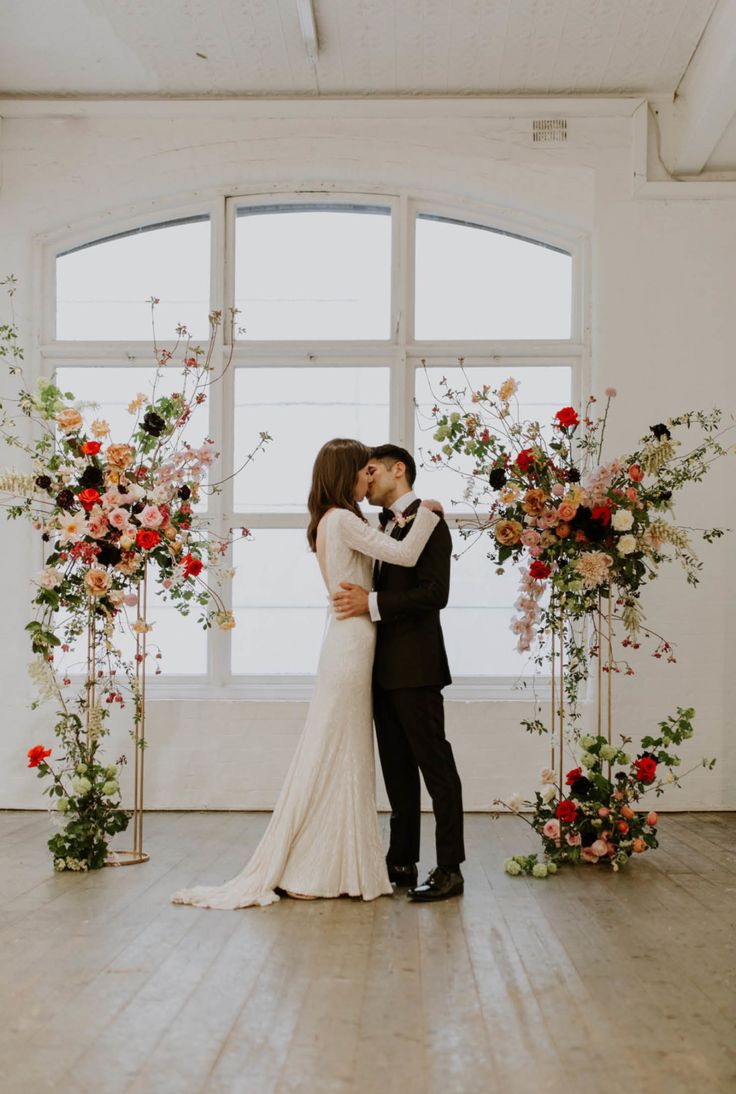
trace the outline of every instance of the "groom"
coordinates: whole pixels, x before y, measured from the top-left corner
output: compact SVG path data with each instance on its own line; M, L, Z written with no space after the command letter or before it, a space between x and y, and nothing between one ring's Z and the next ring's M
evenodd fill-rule
M413 569L378 562L374 569L373 592L347 582L333 598L338 619L367 613L378 624L373 676L374 717L380 759L391 808L390 844L387 856L389 879L399 887L406 887L411 902L441 901L463 892L464 883L459 864L464 861L462 789L450 744L445 737L442 688L451 682L438 612L448 603L452 537L444 520L440 520ZM409 531L420 502L412 488L416 473L415 461L407 450L389 444L373 449L369 469L368 501L384 508L379 518L386 534L401 540ZM420 771L431 797L436 824L437 866L419 886L417 867L420 846Z

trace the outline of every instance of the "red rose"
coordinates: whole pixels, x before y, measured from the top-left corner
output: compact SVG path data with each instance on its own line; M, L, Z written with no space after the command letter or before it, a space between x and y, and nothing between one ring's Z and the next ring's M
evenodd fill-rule
M150 529L141 529L137 532L136 539L136 545L145 550L150 550L159 544L160 540L160 535L158 531Z
M578 767L568 772L566 776L566 784L570 786L578 779L583 775L582 768Z
M621 833L625 835L629 832L629 826L627 822L623 820L618 820L616 827Z
M605 526L609 525L611 521L611 512L610 507L606 504L594 506L591 511L591 519L598 521Z
M530 576L536 580L543 580L550 576L551 570L550 566L538 560L534 560L531 564L529 570Z
M560 819L563 823L572 823L577 819L578 809L574 802L568 799L563 799L558 805L556 811L556 817Z
M51 749L46 750L41 744L30 749L27 754L29 759L28 767L33 768L38 767L41 762L51 755Z
M641 782L645 784L650 784L656 778L657 763L652 757L644 756L635 760L634 764L636 771L636 778Z
M644 474L639 465L633 463L629 468L628 474L632 481L636 482L640 482L643 480Z
M96 489L89 487L81 491L78 496L78 500L86 511L90 511L93 506L101 501L101 496Z
M98 454L101 449L101 442L95 441L86 441L81 447L82 454L93 456Z
M202 570L203 564L201 560L194 557L189 553L181 561L184 568L184 576L185 578L198 576Z
M555 415L556 422L559 428L566 429L573 428L579 424L579 418L577 413L574 408L568 406L558 411Z
M522 472L526 472L534 461L534 452L532 448L527 448L519 452L514 462Z

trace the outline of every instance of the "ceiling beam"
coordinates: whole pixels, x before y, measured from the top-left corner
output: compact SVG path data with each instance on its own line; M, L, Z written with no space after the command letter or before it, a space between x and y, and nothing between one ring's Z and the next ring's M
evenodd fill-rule
M675 94L675 137L673 161L673 173L695 175L702 171L736 112L736 0L717 0L714 10Z

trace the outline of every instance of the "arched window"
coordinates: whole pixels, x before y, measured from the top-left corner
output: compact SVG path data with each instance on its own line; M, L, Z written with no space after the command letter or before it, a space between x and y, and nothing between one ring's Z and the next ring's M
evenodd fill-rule
M442 377L461 387L458 357L472 382L495 384L510 375L521 380L522 412L542 415L577 398L586 351L581 318L583 240L529 229L525 224L429 206L410 195L228 197L195 215L144 225L54 251L48 324L52 329L43 349L46 368L57 370L64 388L100 404L114 429L126 430L126 401L152 381L148 298L159 297L156 318L158 341L172 339L179 322L203 340L209 310L237 311L223 324L221 354L234 358L218 397L192 428L214 437L222 454L217 479L227 479L266 429L275 440L250 468L207 499L207 516L222 530L249 527L254 539L237 539L233 550L236 575L226 593L239 623L233 632L199 631L194 623L178 627L170 609L158 604L153 612L164 653L162 681L267 697L307 694L315 668L326 614L326 594L304 536L310 469L317 450L331 436L353 436L372 446L390 440L415 451L419 468L417 492L443 500L451 526L463 517L462 493L452 472L433 470L425 456L433 447L428 416ZM516 593L514 575L496 578L480 545L454 563L451 597L444 623L456 695L499 694L532 668L516 654L508 626ZM466 546L454 531L458 554Z

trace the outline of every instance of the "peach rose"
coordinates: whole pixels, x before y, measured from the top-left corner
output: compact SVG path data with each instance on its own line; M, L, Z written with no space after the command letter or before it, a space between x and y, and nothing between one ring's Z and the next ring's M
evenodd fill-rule
M644 473L638 464L632 464L628 470L629 477L635 482L641 482L644 477Z
M91 430L94 436L101 439L108 435L110 431L110 426L106 420L96 419L91 424Z
M577 513L577 506L573 505L570 501L566 500L558 505L557 513L560 520L568 523L573 520Z
M623 805L620 810L621 815L628 820L634 818L635 814L634 810L628 805Z
M133 448L126 444L114 444L107 447L105 454L108 466L116 468L120 470L125 470L133 462L134 456Z
M83 420L80 412L73 408L66 408L58 413L55 418L57 424L62 432L68 433L78 429Z
M111 576L106 570L92 567L85 575L84 580L85 586L90 596L95 597L100 597L104 595L110 587L112 580Z
M541 514L545 507L546 498L544 492L537 488L528 490L522 502L522 507L525 512L533 516L537 516Z
M643 853L647 848L644 839L638 837L633 840L632 845L632 850L636 853Z
M558 538L563 539L568 537L570 533L571 529L569 524L564 522L560 522L555 529L556 535Z
M497 523L495 530L495 538L501 545L512 546L520 542L521 536L523 530L522 526L519 522L512 520L502 520Z
M655 827L658 823L658 814L654 811L650 811L647 815L646 819L646 823L651 827Z

